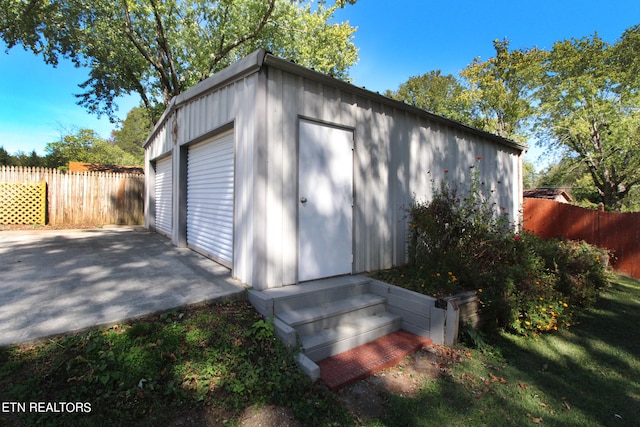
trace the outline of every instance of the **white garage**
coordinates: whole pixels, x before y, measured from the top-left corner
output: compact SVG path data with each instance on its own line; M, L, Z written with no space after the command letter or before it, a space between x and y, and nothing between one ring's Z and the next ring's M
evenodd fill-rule
M442 180L464 185L471 181L470 169L479 171L481 181L494 190L496 210L509 213L511 221L518 222L521 203L523 145L455 122L276 57L260 49L174 98L145 143L146 185L146 222L150 228L170 236L174 245L196 249L231 269L232 276L259 291L320 278L379 270L407 263L408 221L405 210L415 198L427 201ZM170 200L165 182L170 173L173 181Z

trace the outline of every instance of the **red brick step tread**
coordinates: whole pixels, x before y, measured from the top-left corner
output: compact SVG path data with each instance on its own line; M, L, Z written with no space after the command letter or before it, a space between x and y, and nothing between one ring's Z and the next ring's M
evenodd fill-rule
M322 360L317 363L321 370L320 379L326 384L329 389L334 391L349 384L369 376L379 371L395 365L401 361L405 356L421 348L433 344L431 339L419 336L400 330L358 347Z

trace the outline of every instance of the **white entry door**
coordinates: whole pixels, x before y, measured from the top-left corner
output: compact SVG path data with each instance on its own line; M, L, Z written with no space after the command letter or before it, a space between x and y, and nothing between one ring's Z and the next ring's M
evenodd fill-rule
M298 281L303 281L332 276L352 273L352 254L353 180L353 131L301 120L299 140L299 242Z

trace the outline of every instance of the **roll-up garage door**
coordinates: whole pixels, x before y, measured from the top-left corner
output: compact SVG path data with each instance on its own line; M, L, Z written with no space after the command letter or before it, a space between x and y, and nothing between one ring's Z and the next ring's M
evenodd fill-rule
M157 232L171 237L172 231L172 156L156 161L155 204L155 225Z
M188 246L230 267L233 259L233 225L234 191L234 145L233 133L229 132L198 144L191 146L188 151L187 170L187 242Z

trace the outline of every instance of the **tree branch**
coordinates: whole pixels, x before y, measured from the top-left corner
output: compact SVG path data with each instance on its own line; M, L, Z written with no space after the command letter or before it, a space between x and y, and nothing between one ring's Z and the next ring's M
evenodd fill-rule
M148 63L158 72L160 81L163 88L163 98L166 105L169 101L166 97L170 98L170 94L165 93L166 88L171 88L171 79L167 74L165 68L162 63L155 60L145 48L136 38L134 34L133 25L131 18L127 1L125 0L122 3L125 16L125 34L129 40Z
M161 50L164 54L166 60L170 71L170 75L167 79L168 81L170 77L171 86L169 89L170 97L177 96L180 92L180 86L178 74L176 70L175 64L171 50L166 38L166 35L160 12L158 9L156 0L151 0L151 4L153 8L155 22L158 33L157 41ZM165 99L165 104L168 104L169 99Z
M251 32L239 38L225 47L221 48L211 63L208 70L208 75L212 74L215 67L227 54L237 47L248 41L257 37L260 32L268 22L275 8L275 0L269 0L269 4L268 9L255 29Z

